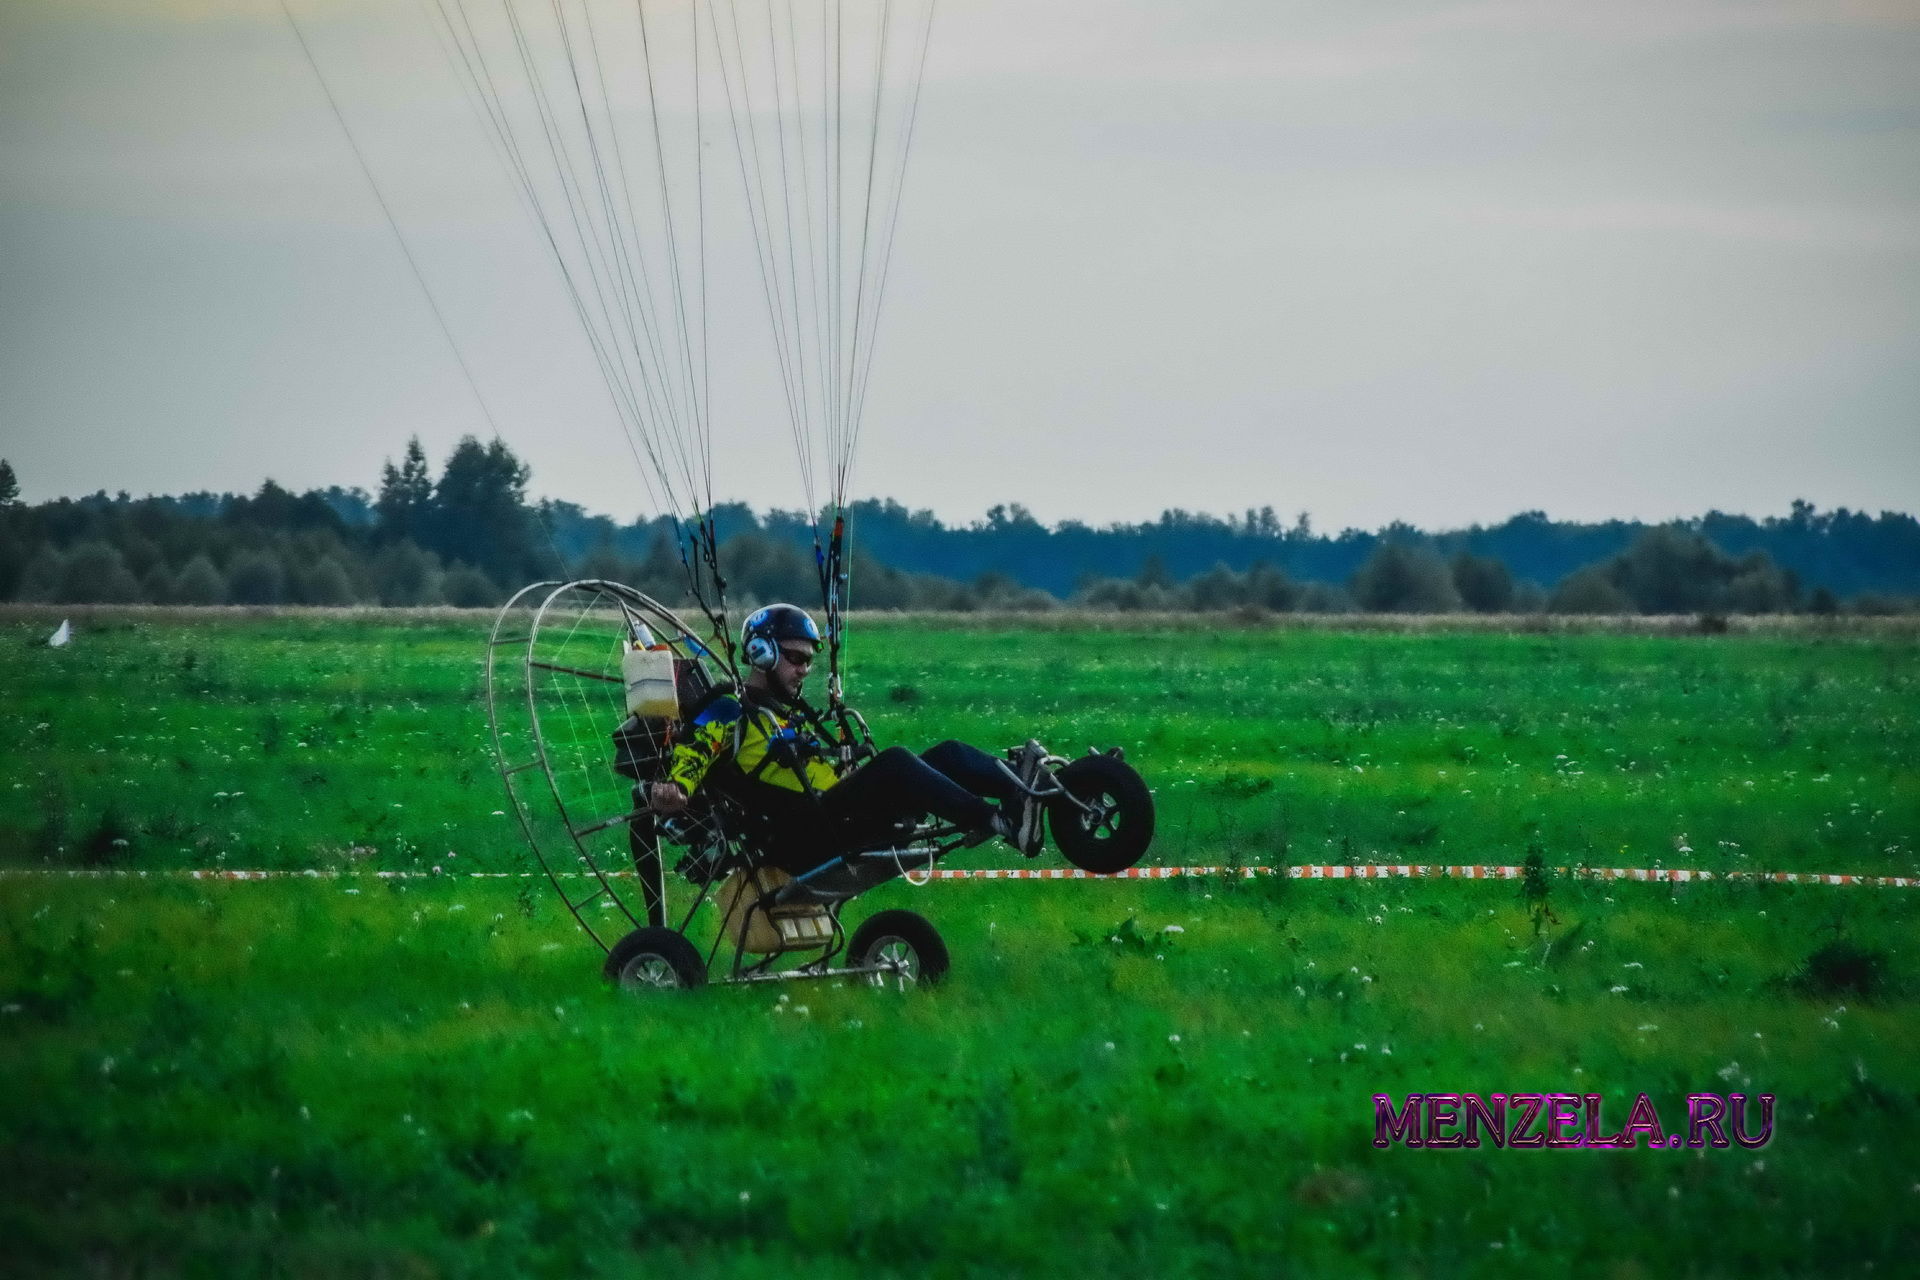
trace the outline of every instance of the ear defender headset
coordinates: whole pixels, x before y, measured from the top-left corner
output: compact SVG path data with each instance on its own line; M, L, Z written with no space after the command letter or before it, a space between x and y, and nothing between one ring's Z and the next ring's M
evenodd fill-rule
M771 639L763 635L753 635L748 639L744 648L744 656L748 664L752 669L764 672L771 672L779 661L780 653L778 645Z
M770 673L781 659L780 640L807 640L816 645L821 644L821 636L815 623L805 612L792 605L778 604L768 606L749 616L743 628L742 656L751 669Z

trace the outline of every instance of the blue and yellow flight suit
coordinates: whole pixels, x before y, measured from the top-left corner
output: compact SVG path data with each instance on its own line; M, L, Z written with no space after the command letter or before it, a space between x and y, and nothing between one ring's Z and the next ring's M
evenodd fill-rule
M764 822L766 850L772 862L795 874L849 849L885 839L893 824L932 814L969 831L990 827L995 812L987 797L1018 804L1018 791L1004 767L985 753L955 740L941 743L921 756L899 746L888 748L843 776L836 766L839 750L789 707L750 690L740 699L720 697L695 718L674 750L666 777L690 796L702 785L718 785Z
M743 804L778 820L797 820L810 826L818 811L810 797L833 788L841 779L832 762L838 749L826 743L787 708L748 693L746 705L731 697L718 698L695 718L673 752L666 780L677 784L691 796L719 763L727 761L727 784Z

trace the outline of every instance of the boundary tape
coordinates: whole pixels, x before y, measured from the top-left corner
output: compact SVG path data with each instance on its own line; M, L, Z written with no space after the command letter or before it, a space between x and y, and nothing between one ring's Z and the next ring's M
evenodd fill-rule
M932 869L934 880L1152 880L1190 877L1283 875L1294 879L1329 880L1410 878L1519 879L1525 874L1521 866L1484 864L1358 864L1350 865L1244 866L1169 866L1134 868L1104 876L1075 868ZM0 878L161 879L256 881L283 879L350 880L545 879L545 872L447 872L438 867L428 870L255 869L0 868ZM1906 888L1920 888L1920 877L1781 872L1713 871L1682 868L1627 868L1553 867L1553 874L1576 878L1673 883L1725 881ZM564 872L562 878L593 879L590 872ZM632 871L610 871L607 878L633 878Z

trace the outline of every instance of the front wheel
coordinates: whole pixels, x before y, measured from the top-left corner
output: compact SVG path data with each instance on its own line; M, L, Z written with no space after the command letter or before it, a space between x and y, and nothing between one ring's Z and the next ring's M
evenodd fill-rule
M650 926L635 930L619 940L611 950L603 967L603 976L625 990L683 989L703 986L707 979L706 966L699 952L684 935L664 927Z
M1098 874L1110 874L1132 867L1145 854L1154 834L1154 801L1140 774L1119 759L1106 755L1088 755L1055 770L1055 778L1073 800L1058 795L1047 800L1049 825L1055 843L1064 857L1076 867Z
M853 967L877 969L868 978L875 985L904 989L916 985L934 985L943 979L951 966L947 947L931 923L919 914L903 909L890 909L868 918L855 932L848 949L848 962Z

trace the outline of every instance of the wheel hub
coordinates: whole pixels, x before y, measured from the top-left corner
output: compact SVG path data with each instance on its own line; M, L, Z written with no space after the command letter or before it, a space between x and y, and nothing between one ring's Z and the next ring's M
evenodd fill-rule
M874 975L875 985L886 985L889 975L900 990L917 984L919 976L919 958L913 947L904 939L894 936L887 936L875 941L868 953L869 962L882 970Z
M619 979L622 986L629 988L652 988L675 989L681 985L678 976L669 960L657 954L648 953L635 956L621 969Z

